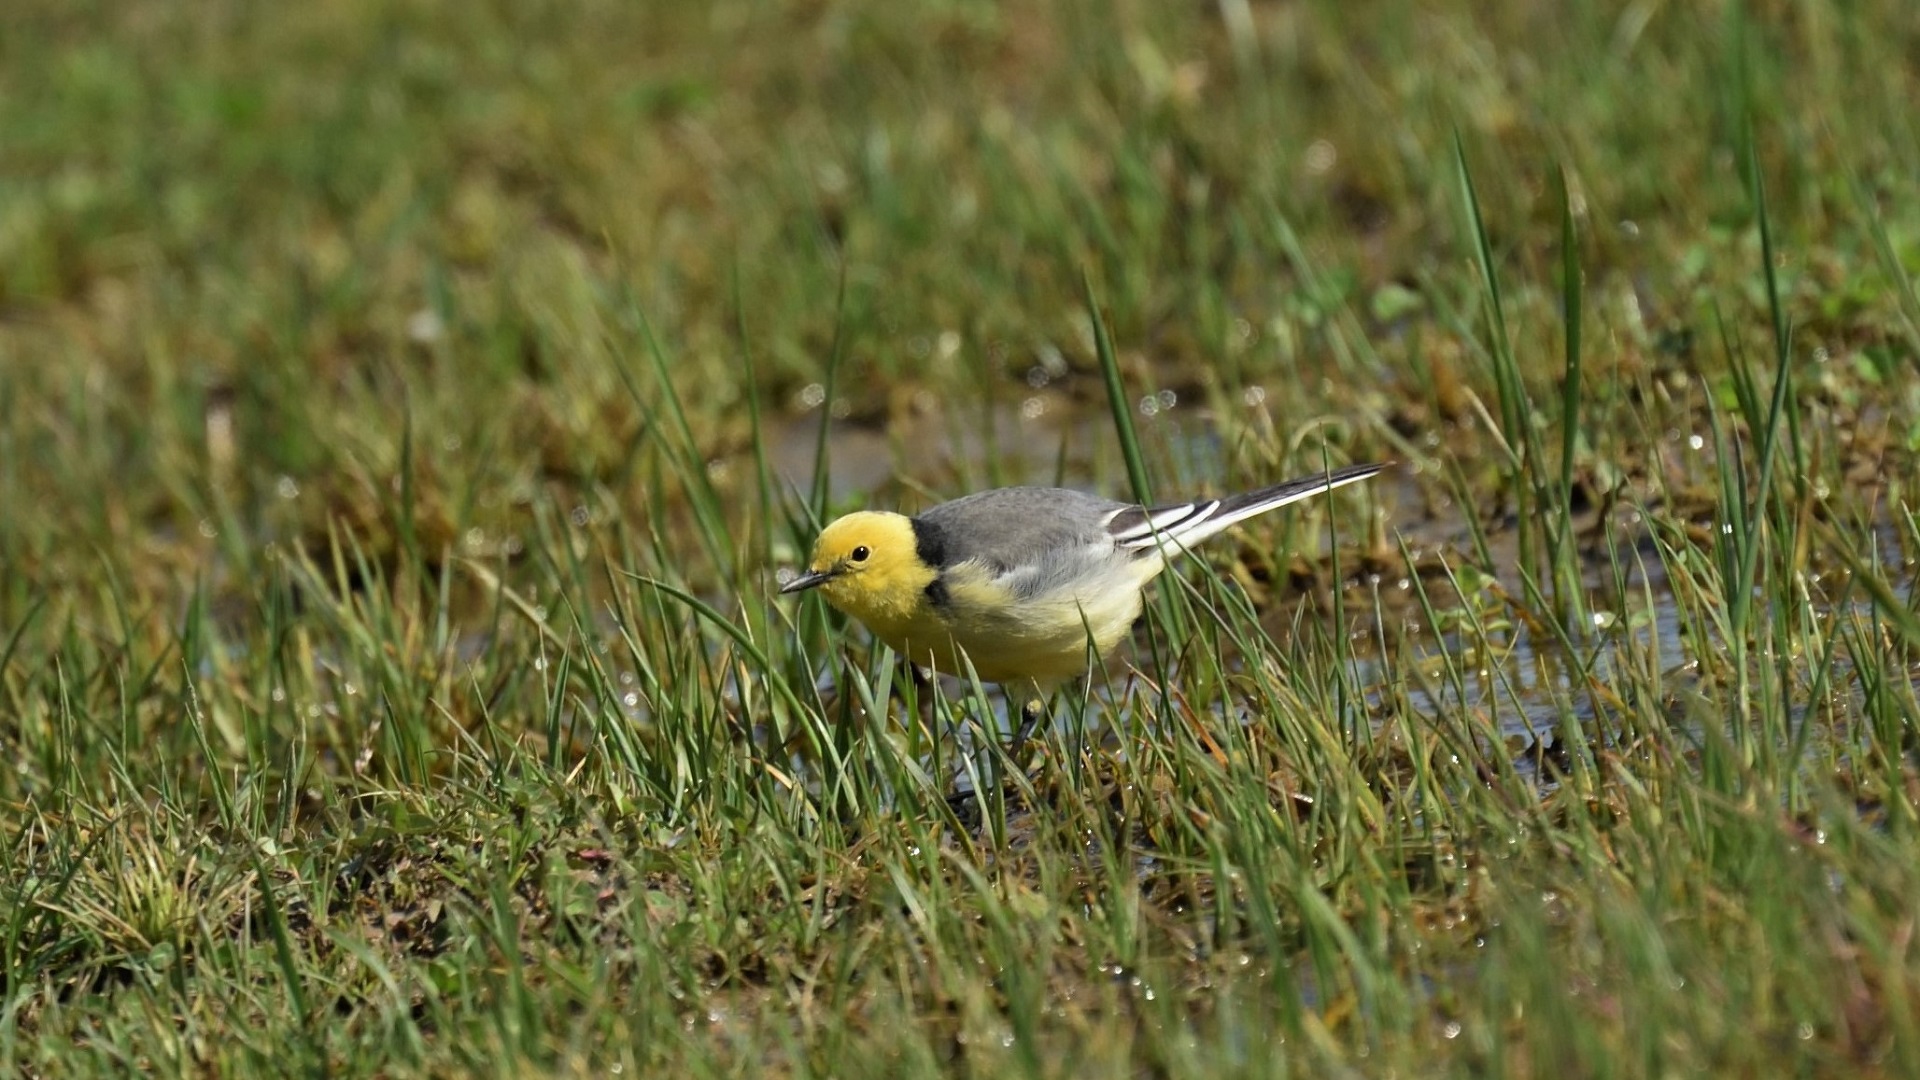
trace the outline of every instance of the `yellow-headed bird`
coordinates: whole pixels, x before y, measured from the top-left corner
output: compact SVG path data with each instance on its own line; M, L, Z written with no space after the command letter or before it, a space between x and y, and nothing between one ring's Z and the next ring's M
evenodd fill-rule
M782 594L818 587L830 604L866 625L880 640L918 664L944 674L966 674L968 661L981 680L1005 684L1026 680L1046 688L1087 672L1091 657L1109 655L1143 610L1143 588L1183 551L1245 519L1371 477L1387 466L1371 464L1338 469L1234 496L1149 508L1064 489L1017 487L987 491L937 505L914 517L864 510L838 518L821 532L806 571L783 584Z

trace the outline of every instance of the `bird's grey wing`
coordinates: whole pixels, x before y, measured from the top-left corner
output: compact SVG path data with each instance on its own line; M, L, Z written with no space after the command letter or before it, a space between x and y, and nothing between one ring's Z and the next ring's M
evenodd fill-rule
M1067 489L1016 487L978 493L932 507L913 519L922 559L942 569L973 561L996 574L1003 585L1026 597L1046 592L1072 573L1080 560L1114 546L1106 524L1128 505Z

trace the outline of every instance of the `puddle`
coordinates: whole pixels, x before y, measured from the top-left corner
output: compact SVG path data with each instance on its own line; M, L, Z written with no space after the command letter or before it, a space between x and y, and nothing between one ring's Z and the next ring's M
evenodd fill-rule
M1032 484L1070 487L1122 498L1128 485L1106 409L1089 407L1061 391L1042 389L1015 401L994 404L975 411L949 413L938 399L924 391L907 395L884 425L845 419L828 419L828 491L835 504L871 499L875 504L915 507L981 487ZM1228 447L1210 409L1184 403L1171 391L1161 391L1135 401L1134 423L1162 498L1172 501L1183 493L1217 489L1217 480L1226 470ZM767 440L768 457L780 479L802 493L813 489L821 419L819 408L780 421ZM898 497L917 488L923 493L904 500Z
M1421 477L1403 466L1368 482L1369 495L1382 508L1387 548L1362 552L1372 541L1353 512L1342 515L1338 543L1348 581L1341 597L1349 630L1350 678L1375 718L1404 708L1412 719L1473 716L1502 744L1486 750L1512 758L1522 775L1552 785L1538 764L1552 750L1569 715L1587 737L1602 737L1616 725L1610 693L1629 696L1656 671L1663 699L1698 694L1701 674L1690 649L1697 614L1681 611L1647 524L1632 504L1576 515L1583 598L1594 624L1566 628L1567 643L1524 602L1517 534L1510 521L1482 521L1487 558L1481 559L1468 515L1487 513L1483 507L1457 505L1433 477ZM989 410L980 424L943 416L937 407L886 437L870 427L834 420L827 436L835 500L918 507L936 496L909 491L898 476L912 477L952 494L982 459L1004 462L1003 483L1052 483L1115 494L1124 488L1106 412L1061 397L1035 407L1039 397ZM1151 470L1166 493L1218 491L1232 452L1211 411L1143 398L1136 418ZM1331 624L1326 578L1332 566L1308 545L1308 584L1268 582L1262 625L1283 649L1294 627ZM1127 687L1128 664L1153 667L1138 634L1111 663L1087 715L1106 719L1083 733L1124 753L1128 726L1153 709L1135 709ZM796 486L810 484L818 413L789 420L774 449ZM961 755L969 752L977 733L1009 738L1016 727L999 694L958 738ZM1428 626L1412 573L1417 572L1435 612L1456 619L1454 625ZM1661 513L1686 522L1711 511L1711 506ZM1238 716L1216 715L1216 723L1259 723L1243 709ZM973 782L965 768L951 777L962 794ZM967 689L953 681L947 697L964 702ZM1888 532L1889 551L1900 551L1897 534ZM1413 554L1411 571L1396 546Z
M944 478L947 491L981 459L1002 462L1003 483L1044 483L1098 491L1099 465L1107 465L1105 483L1125 485L1112 449L1111 420L1103 410L1076 404L1063 395L1045 392L988 410L976 421L947 415L934 403L917 403L913 422L891 424L891 433L847 420L830 420L827 435L829 491L836 504L864 501L913 509L931 499L906 491L897 477ZM1483 664L1464 683L1467 700L1455 700L1454 688L1405 688L1406 701L1418 712L1480 708L1498 717L1500 733L1531 745L1560 727L1560 699L1591 712L1570 673L1561 669L1557 641L1537 651L1532 634L1522 625L1509 634L1496 663ZM1231 450L1210 409L1181 406L1175 396L1157 394L1137 401L1136 425L1153 471L1170 500L1180 492L1219 491ZM1472 536L1457 507L1403 465L1369 482L1397 542L1469 573ZM1412 581L1405 579L1350 585L1343 598L1355 633L1352 678L1379 706L1385 682L1397 679L1393 665L1373 652L1380 620L1419 612ZM798 490L810 490L821 419L818 409L786 420L769 442L769 454L782 476ZM1657 607L1634 632L1652 638L1678 656L1678 613L1672 608L1656 558L1630 582L1634 590L1650 590ZM1123 690L1129 663L1151 666L1147 657L1132 655L1138 640L1109 663L1107 684L1094 692L1093 712L1122 728L1134 720ZM1324 618L1298 612L1299 596L1270 605L1262 618L1269 633L1282 642L1295 618ZM1462 654L1462 636L1428 630L1413 635L1430 643L1423 655ZM992 715L975 718L1004 739L1015 731L1002 696L992 694ZM1511 533L1493 534L1488 541L1500 566L1517 566ZM1445 581L1428 578L1424 584L1439 608L1458 603ZM1342 534L1337 541L1351 568L1361 562L1354 549L1368 538ZM1585 583L1592 590L1612 587L1595 569ZM947 689L949 699L964 700L966 687L954 680ZM1518 578L1497 580L1510 595L1522 594ZM960 735L964 749L974 737L971 730Z

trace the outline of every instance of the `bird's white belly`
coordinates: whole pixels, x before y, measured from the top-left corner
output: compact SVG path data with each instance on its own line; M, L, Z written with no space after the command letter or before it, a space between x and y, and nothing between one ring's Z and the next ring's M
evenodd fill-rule
M1102 572L1072 578L1068 585L1009 602L1005 587L988 580L955 588L945 634L933 635L937 640L915 641L913 651L923 653L937 670L964 675L960 652L983 681L1004 682L1026 679L1045 683L1069 680L1086 672L1092 663L1109 655L1142 612L1142 586L1159 567L1132 560L1100 567Z

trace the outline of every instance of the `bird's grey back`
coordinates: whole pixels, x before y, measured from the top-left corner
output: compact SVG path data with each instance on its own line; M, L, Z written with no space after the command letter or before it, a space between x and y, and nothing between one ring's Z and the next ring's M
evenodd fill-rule
M1077 550L1112 540L1103 521L1128 505L1069 489L1035 487L1011 487L977 493L934 506L916 517L916 530L937 566L973 559L1003 571L1038 563L1045 555Z

